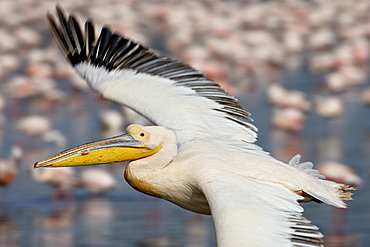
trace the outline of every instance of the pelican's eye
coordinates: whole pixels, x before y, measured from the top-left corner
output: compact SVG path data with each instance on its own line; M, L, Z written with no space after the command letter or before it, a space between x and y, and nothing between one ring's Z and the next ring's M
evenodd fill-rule
M135 125L131 125L127 128L126 132L130 135L136 140L143 142L145 144L147 143L150 138L150 133L144 130L139 126Z

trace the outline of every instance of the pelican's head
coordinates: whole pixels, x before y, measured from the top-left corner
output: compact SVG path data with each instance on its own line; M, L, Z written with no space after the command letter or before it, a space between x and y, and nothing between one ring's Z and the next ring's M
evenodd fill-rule
M74 147L41 161L35 163L34 168L45 167L60 167L81 166L103 164L135 160L152 155L158 152L162 147L156 136L151 137L151 133L145 129L151 127L144 127L137 125L130 125L126 130L126 134L121 135L106 139L88 143Z

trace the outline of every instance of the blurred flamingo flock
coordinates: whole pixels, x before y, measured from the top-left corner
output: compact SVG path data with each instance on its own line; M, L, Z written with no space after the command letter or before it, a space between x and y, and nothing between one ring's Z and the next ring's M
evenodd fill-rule
M370 0L310 0L278 0L272 1L244 0L139 0L76 1L62 0L58 3L69 12L74 12L81 21L91 16L98 28L107 23L113 29L151 47L160 53L188 63L217 82L229 93L236 96L241 104L251 113L259 130L258 143L277 158L286 162L297 153L302 154L304 160L313 161L318 169L329 179L359 187L348 210L334 210L327 206L311 204L304 205L307 217L320 227L325 236L326 246L365 246L370 240L369 180L370 148L370 83L369 73L370 51ZM122 133L126 126L132 123L150 125L148 121L129 109L108 102L92 93L85 82L79 78L59 51L48 30L45 15L47 11L54 11L56 1L20 0L1 0L0 6L0 246L215 246L211 218L190 213L162 201L144 196L131 189L122 178L123 164L77 169L45 169L33 170L33 163L70 146Z

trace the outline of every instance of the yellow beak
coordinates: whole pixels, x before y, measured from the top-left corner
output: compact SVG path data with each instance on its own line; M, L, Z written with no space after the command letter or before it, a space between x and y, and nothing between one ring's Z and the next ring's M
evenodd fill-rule
M154 149L149 149L141 142L134 139L131 135L124 134L118 136L98 141L88 143L69 149L44 160L35 163L33 168L46 167L62 167L81 166L103 164L134 160L146 157L157 153L163 146L159 146Z

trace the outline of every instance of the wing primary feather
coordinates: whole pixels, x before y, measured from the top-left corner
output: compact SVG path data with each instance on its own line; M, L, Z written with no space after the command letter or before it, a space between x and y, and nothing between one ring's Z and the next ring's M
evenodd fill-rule
M219 90L221 89L222 91L224 93L226 92L222 89L220 87L219 85L215 84L200 84L200 83L198 84L176 84L176 86L187 86L189 87L191 85L192 88L198 90L198 92L207 92L207 90L213 91L214 90L218 91Z
M224 107L220 109L215 109L215 110L226 113L231 116L234 117L239 118L237 119L243 118L251 120L250 118L250 114L246 113L248 112L237 110L239 109L234 109L230 107Z
M81 29L75 17L73 15L69 15L68 22L60 6L57 6L57 13L60 25L58 26L53 16L49 13L47 15L48 20L50 29L52 34L55 38L59 47L64 55L65 55L73 66L78 63L86 60L87 59L91 49L92 43L94 40L94 30L93 26L91 22L86 22L85 29L86 36L84 40Z
M68 21L69 27L71 31L71 39L73 39L75 44L75 47L73 51L69 51L67 56L70 62L74 65L86 60L87 56L88 55L84 53L84 40L82 35L81 30L76 20L71 16L70 16Z
M190 71L182 71L178 73L168 75L170 79L178 80L180 78L200 78L204 77L204 75L203 73L192 70L193 71L189 70Z
M323 240L319 239L312 238L308 237L301 236L297 236L293 234L293 236L291 239L292 243L293 241L294 246L306 247L319 246L323 246Z
M57 13L61 27L61 32L66 42L68 49L69 52L73 53L76 45L73 39L73 35L69 26L68 23L67 19L66 19L62 10L60 6L57 6Z
M178 75L178 74L186 72L191 72L191 69L185 69L179 66L170 64L168 67L164 67L160 70L156 71L154 74L168 78L170 78L172 76Z
M131 56L136 54L135 51L136 50L138 49L139 45L129 40L126 40L126 42L124 42L122 48L115 54L115 58L112 59L111 63L113 64L112 67L113 68L116 70L123 70L125 67L126 63L130 57Z
M304 229L312 231L318 231L319 228L317 226L313 225L312 225L309 223L296 222L295 226L291 228L298 229Z
M238 105L234 102L222 99L218 99L220 100L215 101L220 104L224 106L228 106L232 107L237 108L240 106ZM211 99L213 98L210 96L204 96ZM243 109L244 110L243 108L239 108L239 109Z
M228 102L229 101L236 101L234 97L226 94L215 95L213 94L208 95L204 94L205 97L212 99L216 101L220 101L220 102L224 101Z
M184 80L180 80L175 83L176 86L185 86L189 87L206 86L215 86L220 87L219 84L215 83L214 81L208 80L195 80L197 81L185 79Z
M235 122L247 128L251 129L255 131L259 131L258 130L253 124L246 122L240 120L232 117L226 117L226 118Z
M125 63L125 67L137 70L136 67L142 63L143 62L152 59L152 57L150 53L146 50L145 49L141 50L136 50L129 58L128 57ZM139 47L139 49L143 48L141 47Z
M137 58L137 60L138 61L132 62L131 67L136 70L141 71L139 68L146 64L147 64L157 59L157 56L154 55L148 51L144 51L141 57Z
M219 98L221 102L223 100L229 101L227 100L231 101L230 100L232 101L233 98L227 97L225 97L226 92L224 91L226 90L220 89L223 91L220 91L220 90L216 92L211 90L199 92L199 95L201 95L205 97L208 97L209 96L214 98L215 99Z
M117 38L118 37L120 37L116 34L112 34L111 30L108 27L109 32L106 36L104 42L103 41L104 47L102 47L102 50L97 59L98 60L100 65L106 66L110 61L112 57L110 53L111 48L112 49L115 49L114 45L112 45Z
M251 116L251 114L243 109L237 107L229 106L228 105L223 107L225 108L223 109L227 110L232 111L236 113L240 113L238 114L243 115L249 117Z
M119 65L119 61L122 57L126 55L126 51L129 50L130 50L136 45L131 42L131 41L126 39L122 37L122 41L120 41L119 45L120 45L119 49L115 52L113 56L110 60L110 63L107 65L111 68L116 70Z
M189 73L187 74L179 75L171 77L170 79L173 80L178 81L176 80L187 79L192 79L196 80L200 79L204 77L202 74L194 73Z
M93 48L93 44L95 40L95 30L93 24L94 23L90 20L89 20L85 22L85 36L84 55L90 62L90 53L91 53Z
M198 93L203 94L201 93L207 94L211 93L212 94L220 94L225 93L225 91L219 87L212 86L204 87L193 87L195 86L191 87Z
M108 43L110 38L112 34L110 30L107 26L104 26L102 29L96 44L90 56L91 62L96 65L101 65L102 60L103 61L106 50L107 52L108 47Z
M234 106L236 104L237 104L234 100L233 102L233 98L227 97L220 97L220 95L206 94L202 93L201 95L214 101L218 103L223 105L227 105Z
M148 71L150 73L172 79L181 76L187 76L192 75L204 77L206 76L204 74L200 72L195 70L189 66L181 62L170 59L169 59L161 66L155 67Z
M154 74L158 73L159 72L167 70L168 68L177 67L179 66L179 63L177 62L173 62L170 58L166 58L162 60L160 60L154 64L145 68L145 73Z
M78 56L79 54L80 56L83 48L84 42L84 40L79 25L74 17L75 16L70 15L68 20L69 28L70 26L72 36L74 41L75 41L75 49L77 49Z
M109 47L105 55L105 59L107 61L103 64L106 64L104 65L110 68L110 70L113 69L113 64L119 50L124 46L127 41L121 36L115 33L111 35L109 42Z
M299 234L299 236L303 237L312 238L316 236L318 231L317 230L305 229L293 227L290 227L297 233L292 235L294 236Z
M148 73L148 69L149 70L162 64L166 64L166 61L170 58L158 56L157 55L150 52L152 54L153 58L153 59L136 67L137 70L142 72L144 73Z
M292 214L291 217L288 217L289 222L292 223L291 229L295 231L292 234L291 240L295 247L296 246L304 246L308 247L317 246L323 246L322 234L317 226L310 224L311 222L305 218L300 214Z
M68 52L68 46L64 38L56 24L54 19L52 15L48 12L47 15L49 26L49 28L58 45L64 56L67 56Z
M130 62L132 58L136 58L134 57L141 52L144 48L139 44L132 43L134 44L134 46L133 48L129 50L127 54L123 54L123 56L117 61L117 65L116 69L125 69L130 68L129 65Z
M304 216L303 218L302 214L290 214L290 216L288 218L289 222L297 223L295 224L298 225L304 225L314 227L318 229L317 226L312 225L310 220L307 220Z

